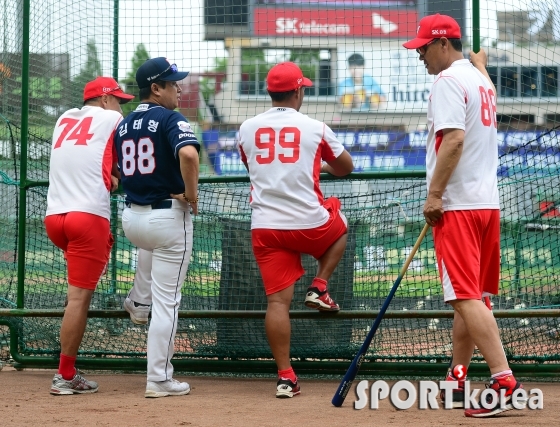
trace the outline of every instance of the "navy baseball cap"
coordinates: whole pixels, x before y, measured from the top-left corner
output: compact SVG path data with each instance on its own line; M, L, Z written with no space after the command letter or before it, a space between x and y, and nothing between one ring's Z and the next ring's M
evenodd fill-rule
M148 59L138 69L136 73L136 80L139 88L145 88L150 86L154 81L179 81L184 79L189 73L187 72L179 72L176 64L172 64L164 57L158 57L156 58Z

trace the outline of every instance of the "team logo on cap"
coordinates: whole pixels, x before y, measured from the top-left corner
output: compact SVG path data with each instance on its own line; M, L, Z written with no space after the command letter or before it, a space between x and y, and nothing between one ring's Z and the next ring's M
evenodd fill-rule
M102 90L105 94L106 93L114 91L118 90L121 88L118 86L115 88L103 87Z
M303 79L302 78L298 78L300 79L297 79L297 83L298 85L302 83Z
M417 35L419 33L421 26L419 25L417 29Z
M192 129L189 123L185 121L178 121L177 124L179 128L182 132L192 132Z

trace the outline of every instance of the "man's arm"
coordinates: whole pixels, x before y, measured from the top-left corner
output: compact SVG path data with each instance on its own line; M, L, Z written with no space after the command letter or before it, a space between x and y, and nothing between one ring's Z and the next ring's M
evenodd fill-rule
M239 144L238 147L238 149L242 162L244 165L248 173L249 173L248 161L241 144ZM241 137L240 138L241 140Z
M473 52L475 51L470 51L470 60L474 67L482 73L488 80L492 86L494 91L494 95L497 97L496 89L488 73L486 68L487 64L487 56L485 51L482 49L477 53Z
M323 163L321 168L321 172L325 172L337 176L344 176L350 173L354 170L354 166L350 155L345 149L337 158L327 163Z
M198 197L199 160L199 155L195 146L191 145L185 145L179 149L178 155L180 164L180 170L185 186L184 199L182 195L172 195L172 197L185 201L185 197L189 202L195 215L198 213L198 205L197 201Z
M432 227L443 215L442 196L452 174L456 168L462 153L465 133L463 129L443 129L443 138L437 154L437 158L436 165L429 189L423 212L427 223Z
M117 190L118 188L119 182L121 178L120 170L118 168L118 164L119 163L115 162L112 167L111 176L111 184L112 182L111 191L113 192Z

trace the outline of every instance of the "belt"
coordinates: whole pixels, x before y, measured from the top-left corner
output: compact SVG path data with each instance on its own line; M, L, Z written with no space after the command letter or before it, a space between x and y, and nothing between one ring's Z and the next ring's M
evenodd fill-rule
M140 205L143 206L151 206L152 209L168 209L172 208L172 200L164 200L157 202L153 203L150 205ZM126 202L125 205L130 208L132 204L130 202Z

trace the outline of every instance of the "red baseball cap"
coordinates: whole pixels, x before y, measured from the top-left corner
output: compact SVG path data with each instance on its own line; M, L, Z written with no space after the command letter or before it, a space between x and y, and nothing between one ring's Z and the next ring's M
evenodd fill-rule
M97 77L96 79L87 83L84 88L83 100L85 101L105 95L111 95L120 99L120 103L123 104L128 102L134 98L134 95L129 95L123 92L118 83L113 78L107 77Z
M445 15L436 14L434 15L429 15L421 19L418 26L416 38L413 39L403 44L404 47L408 49L416 49L421 47L433 40L438 38L445 37L449 39L461 39L461 30L459 25L456 20L449 16Z
M270 92L287 92L298 89L303 86L309 87L313 85L312 81L304 76L300 68L294 62L284 62L278 64L271 68L266 78L267 88Z

